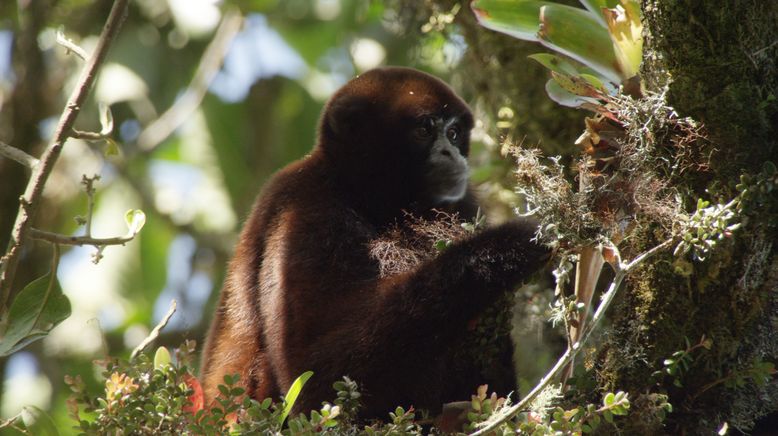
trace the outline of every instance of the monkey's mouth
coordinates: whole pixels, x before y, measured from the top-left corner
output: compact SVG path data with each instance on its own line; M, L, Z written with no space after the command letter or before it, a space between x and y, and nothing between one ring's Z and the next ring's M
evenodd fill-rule
M427 188L428 197L435 203L445 203L458 201L464 197L467 189L469 172L467 168L458 171L434 172L427 173Z

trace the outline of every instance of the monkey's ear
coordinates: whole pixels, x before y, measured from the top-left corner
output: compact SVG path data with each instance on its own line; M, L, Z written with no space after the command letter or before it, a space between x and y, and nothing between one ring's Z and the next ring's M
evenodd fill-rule
M363 96L353 95L340 95L333 99L329 104L325 112L322 122L322 129L326 135L331 135L336 138L351 138L358 135L358 132L363 130L368 119L367 113L369 108L369 100Z

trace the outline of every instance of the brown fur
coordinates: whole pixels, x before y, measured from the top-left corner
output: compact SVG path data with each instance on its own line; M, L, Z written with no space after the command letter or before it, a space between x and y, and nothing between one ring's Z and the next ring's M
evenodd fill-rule
M298 411L314 409L333 397L332 383L346 374L359 382L363 390L363 418L381 417L398 405L438 410L444 402L465 398L474 385L463 388L449 371L452 353L469 322L500 296L536 270L546 256L546 250L531 242L533 226L512 222L457 241L436 257L423 259L409 270L382 276L379 261L370 252L371 244L395 225L409 225L404 211L434 219L433 208L442 208L468 220L478 207L470 194L453 205L430 204L418 194L424 190L419 181L425 151L413 147L409 136L413 120L422 114L460 115L468 132L473 122L468 108L444 83L424 73L404 68L384 68L366 73L345 85L329 102L322 116L317 147L309 156L281 170L265 187L243 228L205 348L202 376L206 399L215 399L224 374L239 373L249 395L257 399L281 396L297 376L308 370L315 371L294 407Z

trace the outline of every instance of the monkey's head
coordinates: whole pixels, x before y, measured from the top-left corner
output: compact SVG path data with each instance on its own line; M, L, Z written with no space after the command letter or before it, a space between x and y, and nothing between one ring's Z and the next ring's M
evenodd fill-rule
M377 201L389 201L402 204L420 203L426 206L434 206L459 200L464 196L468 186L468 165L469 141L473 118L468 107L445 83L430 75L409 68L389 67L369 71L348 82L329 101L322 115L319 132L319 150L338 171L339 176L354 190L368 189Z

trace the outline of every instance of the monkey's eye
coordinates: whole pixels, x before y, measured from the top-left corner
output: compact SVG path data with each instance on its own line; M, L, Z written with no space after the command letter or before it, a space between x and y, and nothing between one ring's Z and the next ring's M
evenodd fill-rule
M458 126L454 125L449 128L446 133L447 138L452 142L457 142L460 136L460 130Z
M429 139L434 135L435 131L435 120L431 117L424 117L421 121L418 127L414 129L414 133L420 138L425 139Z

